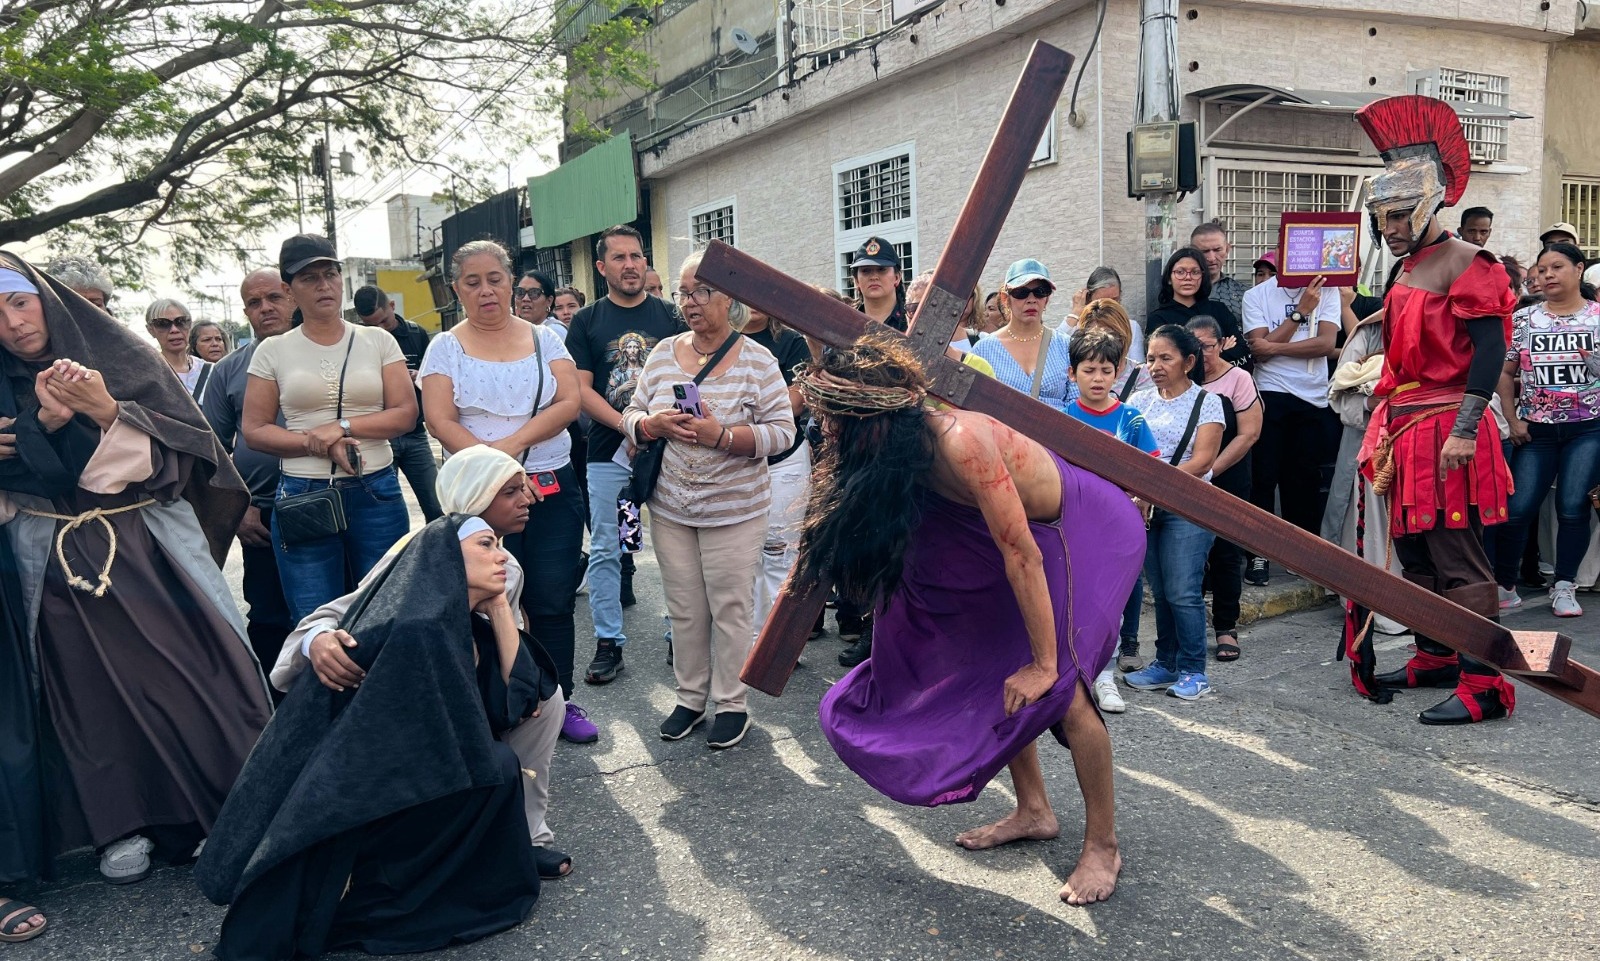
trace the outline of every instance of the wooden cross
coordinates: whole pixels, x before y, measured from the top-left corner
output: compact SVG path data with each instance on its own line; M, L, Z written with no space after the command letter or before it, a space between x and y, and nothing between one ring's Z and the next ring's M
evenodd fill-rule
M1600 717L1600 673L1569 658L1570 638L1554 632L1515 632L1372 565L1349 552L1082 423L947 356L946 351L1067 79L1073 57L1051 45L1036 42L914 319L909 339L929 378L931 394L954 406L988 414L1058 453L1070 463L1105 478L1146 501L1184 517L1367 608L1386 615L1462 653L1471 655L1592 715ZM886 326L733 248L715 241L704 253L698 279L830 345L848 346L868 330L893 333ZM747 684L773 695L781 694L825 602L830 586L791 575L741 673Z

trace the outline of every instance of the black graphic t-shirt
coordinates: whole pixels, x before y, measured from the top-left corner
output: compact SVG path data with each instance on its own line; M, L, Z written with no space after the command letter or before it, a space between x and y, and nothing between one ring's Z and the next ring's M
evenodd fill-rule
M619 413L628 405L650 352L659 341L685 329L677 308L658 297L648 296L635 307L620 307L607 296L581 309L573 317L566 344L577 368L593 374L593 387ZM588 434L588 463L610 462L622 442L622 436L608 424L592 421Z

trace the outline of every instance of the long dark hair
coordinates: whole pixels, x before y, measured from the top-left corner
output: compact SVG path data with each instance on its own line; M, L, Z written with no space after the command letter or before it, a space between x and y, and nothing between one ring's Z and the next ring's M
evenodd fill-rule
M1210 300L1212 287L1205 255L1196 248L1189 246L1179 249L1168 258L1162 270L1158 299L1159 304L1174 303L1174 292L1172 282L1172 273L1177 263L1184 259L1193 259L1201 272L1201 283L1196 295L1196 306Z
M798 549L798 571L806 577L832 577L840 595L866 608L892 595L901 583L905 551L921 515L923 484L934 463L935 439L924 409L918 406L863 417L821 414L827 437L821 449ZM925 391L926 375L902 339L868 335L850 347L827 350L817 367L836 378L867 386Z

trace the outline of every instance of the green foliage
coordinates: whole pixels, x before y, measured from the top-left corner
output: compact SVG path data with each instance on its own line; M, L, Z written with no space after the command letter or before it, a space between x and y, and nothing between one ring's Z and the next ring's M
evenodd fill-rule
M617 0L187 0L0 0L0 243L43 237L55 247L93 251L125 280L137 284L141 262L159 239L180 274L231 261L260 261L258 233L296 218L296 177L311 196L321 188L311 170L310 149L325 133L363 154L361 169L375 178L421 165L453 176L463 196L492 194L505 170L498 157L519 152L559 128L568 92L586 99L647 83L650 63L638 46L657 0L625 6Z

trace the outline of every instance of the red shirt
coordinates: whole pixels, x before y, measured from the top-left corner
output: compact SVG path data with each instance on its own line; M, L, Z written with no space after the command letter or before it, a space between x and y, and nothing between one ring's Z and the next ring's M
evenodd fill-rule
M1509 343L1512 316L1516 303L1505 268L1488 252L1478 248L1468 259L1458 242L1445 241L1407 256L1401 276L1385 298L1383 337L1385 348L1385 370L1374 392L1382 397L1416 388L1464 388L1474 349L1465 324L1470 319L1500 317Z

